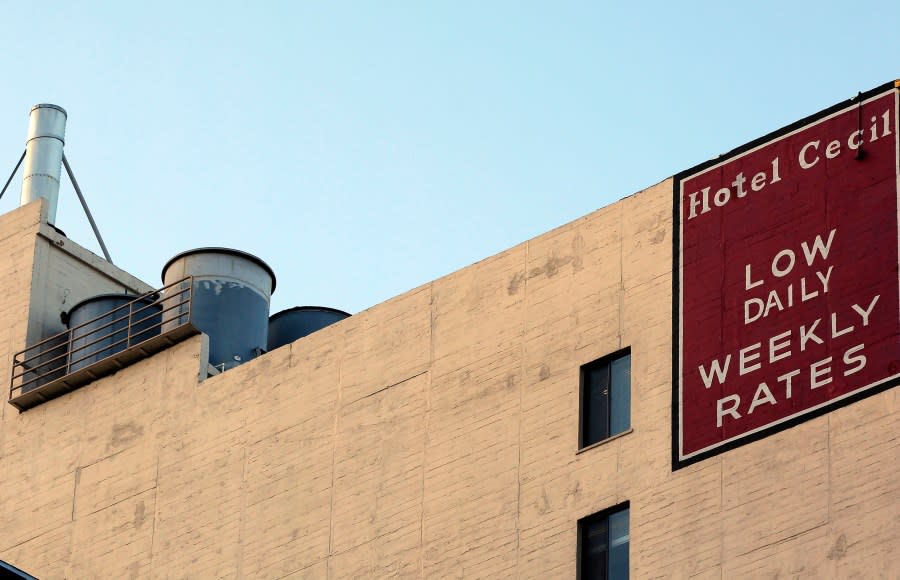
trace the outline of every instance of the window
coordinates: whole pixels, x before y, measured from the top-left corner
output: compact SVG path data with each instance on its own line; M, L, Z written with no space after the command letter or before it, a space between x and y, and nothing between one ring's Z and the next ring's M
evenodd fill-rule
M585 447L626 431L630 428L631 372L630 349L626 349L581 366L581 436L580 447Z
M25 580L38 580L37 578L27 573L12 565L0 560L0 577L12 580L14 579Z
M579 565L578 576L580 580L627 580L629 573L629 507L627 503L580 520L578 524Z

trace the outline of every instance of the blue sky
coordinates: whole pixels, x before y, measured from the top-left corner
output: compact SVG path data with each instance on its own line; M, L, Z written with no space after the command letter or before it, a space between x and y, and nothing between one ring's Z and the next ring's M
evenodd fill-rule
M156 286L164 263L177 252L201 246L228 246L252 252L270 263L279 278L271 312L297 305L325 305L356 312L577 218L752 139L900 75L900 2L721 2L381 2L3 3L3 89L0 93L0 170L5 180L23 150L29 106L43 101L61 105L69 111L66 152L116 264ZM101 254L70 186L64 180L57 223L75 241ZM0 213L18 206L20 174L0 203Z

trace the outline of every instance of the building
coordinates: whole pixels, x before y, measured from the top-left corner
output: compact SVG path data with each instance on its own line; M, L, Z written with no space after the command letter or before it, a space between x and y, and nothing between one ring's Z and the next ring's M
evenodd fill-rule
M342 578L346 577L563 578L626 571L634 578L888 578L900 575L900 450L898 254L897 90L892 82L498 254L218 374L210 366L210 337L189 333L75 389L30 399L24 412L9 404L0 405L0 559L41 578ZM42 198L1 216L0 376L15 376L16 353L65 329L59 315L84 298L107 292L148 292L151 287L71 242L50 225L51 200ZM13 403L23 396L19 377L11 382Z

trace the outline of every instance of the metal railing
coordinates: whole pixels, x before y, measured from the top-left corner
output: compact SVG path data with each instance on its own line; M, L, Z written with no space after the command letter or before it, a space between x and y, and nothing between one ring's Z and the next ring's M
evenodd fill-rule
M10 385L10 402L22 409L16 402L16 398L45 387L54 387L53 391L67 391L154 353L184 337L185 333L176 331L189 327L193 302L192 277L187 277L166 286L139 296L130 301L30 346L14 355ZM55 392L48 396L39 396L42 401L62 393Z

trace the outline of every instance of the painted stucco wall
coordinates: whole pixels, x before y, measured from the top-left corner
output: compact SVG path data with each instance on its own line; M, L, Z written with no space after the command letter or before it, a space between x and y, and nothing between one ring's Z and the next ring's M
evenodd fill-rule
M74 392L20 414L9 404L0 405L0 558L42 578L202 578L485 577L569 578L575 575L578 518L630 501L632 577L885 577L897 574L895 553L900 546L900 414L896 387L762 440L673 472L671 468L672 182L668 180L578 220L386 302L218 376L198 382L203 337L195 337ZM579 366L628 345L632 353L632 431L578 453ZM0 376L8 377L12 353L23 348L40 212L29 206L1 216Z

